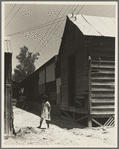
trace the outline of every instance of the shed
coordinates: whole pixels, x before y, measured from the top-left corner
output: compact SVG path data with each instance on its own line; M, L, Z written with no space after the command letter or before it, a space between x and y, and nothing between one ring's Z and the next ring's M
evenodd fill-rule
M44 64L30 75L20 83L20 86L22 90L22 96L23 94L26 98L27 103L27 107L30 108L38 110L40 110L40 106L42 101L41 98L41 96L45 94L48 95L50 102L52 106L52 111L51 111L53 115L59 115L60 110L58 107L60 100L59 88L60 88L61 81L59 73L59 69L57 69L59 64L57 56L54 56Z
M114 95L115 89L115 33L115 23L116 23L114 18L110 18L93 16L79 15L76 16L72 14L67 16L66 24L65 27L59 52L60 61L61 69L60 68L61 74L61 113L63 117L66 117L77 122L79 121L81 122L86 121L90 128L93 124L104 125L109 118L113 117L115 110L115 93ZM114 121L113 119L112 125Z

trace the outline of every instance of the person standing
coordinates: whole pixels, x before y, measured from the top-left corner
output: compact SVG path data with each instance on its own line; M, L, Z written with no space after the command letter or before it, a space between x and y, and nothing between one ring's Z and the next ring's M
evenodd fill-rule
M48 96L47 95L43 95L41 99L42 99L42 102L41 113L40 126L37 128L41 128L41 127L43 120L45 120L47 124L47 128L49 128L49 124L51 119L50 111L51 113L51 106L48 100Z

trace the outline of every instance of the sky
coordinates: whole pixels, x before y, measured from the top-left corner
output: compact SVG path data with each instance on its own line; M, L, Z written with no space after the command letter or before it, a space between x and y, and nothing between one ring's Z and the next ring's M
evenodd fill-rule
M36 2L28 3L20 2L22 3L16 2L11 2L13 3L5 2L2 9L4 15L3 16L2 20L4 25L3 30L4 28L4 36L6 37L10 37L11 42L12 60L12 73L14 73L14 69L18 63L17 58L16 60L16 55L18 55L20 51L20 48L24 46L24 45L28 47L29 51L34 53L38 52L40 53L40 57L39 58L35 63L36 69L43 65L44 63L54 56L58 54L65 25L66 19L67 14L72 13L77 14L75 15L81 14L94 16L111 17L115 18L116 16L116 10L115 3L96 3L90 2L86 3L86 2L81 3L73 2L72 3L68 2L56 3L46 2L40 3Z

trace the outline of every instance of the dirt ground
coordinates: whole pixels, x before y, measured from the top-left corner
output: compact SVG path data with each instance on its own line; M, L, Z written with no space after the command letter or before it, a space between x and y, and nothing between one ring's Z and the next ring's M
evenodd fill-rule
M14 123L15 131L17 132L17 136L5 137L3 142L3 146L8 147L48 147L79 147L77 148L84 147L115 147L117 146L116 141L117 137L116 136L116 131L115 127L95 127L90 129L79 124L60 118L53 118L51 122L50 127L49 129L46 129L46 124L44 121L41 129L37 128L39 124L40 117L36 115L18 108L14 107L13 109L14 113Z

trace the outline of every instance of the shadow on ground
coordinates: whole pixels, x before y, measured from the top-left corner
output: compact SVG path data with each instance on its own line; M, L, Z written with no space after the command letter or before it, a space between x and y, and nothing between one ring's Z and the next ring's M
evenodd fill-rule
M53 116L51 114L51 119L50 124L55 125L61 128L66 129L81 128L79 129L84 128L86 127L86 126L82 124L78 123L75 122L64 118ZM29 112L36 115L40 117L40 111L36 110L29 110L23 109L19 107L17 108L19 108L26 111L27 112Z

